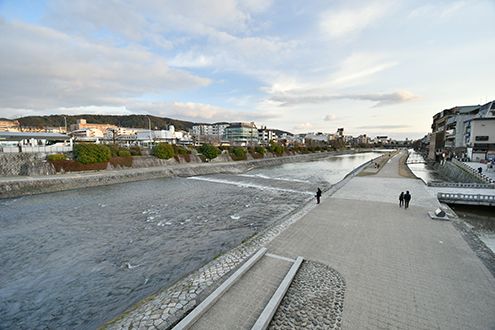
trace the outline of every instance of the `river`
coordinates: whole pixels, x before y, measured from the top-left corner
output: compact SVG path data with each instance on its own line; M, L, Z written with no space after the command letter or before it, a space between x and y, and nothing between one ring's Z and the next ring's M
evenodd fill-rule
M239 175L222 174L187 178L168 178L59 192L4 200L0 200L0 329L16 329L91 329L116 316L141 299L173 283L223 253L238 245L245 239L296 211L312 200L318 186L325 191L359 165L379 155L375 152L361 154L336 156L313 162L287 164L270 168L258 169Z

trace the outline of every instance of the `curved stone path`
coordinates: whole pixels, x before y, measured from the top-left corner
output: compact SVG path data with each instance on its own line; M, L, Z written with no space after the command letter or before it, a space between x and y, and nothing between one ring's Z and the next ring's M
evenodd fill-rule
M345 284L343 277L337 271L326 265L312 261L304 261L295 278L281 303L268 328L273 330L286 329L340 329L341 327L344 298Z

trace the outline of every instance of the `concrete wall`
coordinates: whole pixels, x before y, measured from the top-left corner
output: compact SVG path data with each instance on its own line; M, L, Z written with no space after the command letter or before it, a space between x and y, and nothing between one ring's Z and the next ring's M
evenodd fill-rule
M345 152L338 153L327 152L325 153L320 153L264 159L222 163L181 164L157 167L142 168L80 173L72 173L60 175L54 175L42 177L25 177L4 179L0 181L0 198L5 198L59 191L128 182L154 179L163 177L184 176L184 177L220 173L241 173L254 168L273 166L296 162L301 162L315 160L334 155L349 153Z
M38 153L0 153L0 177L5 176L27 176L48 175L55 174L55 170L51 164L46 161L46 155Z
M478 178L471 173L457 166L448 160L443 166L437 163L434 166L436 171L443 177L448 179L453 182L474 183L483 183L483 181Z

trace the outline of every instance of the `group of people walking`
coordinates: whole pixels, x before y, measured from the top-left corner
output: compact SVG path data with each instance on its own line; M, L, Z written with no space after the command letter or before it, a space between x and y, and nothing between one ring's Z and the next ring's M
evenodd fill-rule
M408 192L410 191L406 191L405 195L404 192L401 192L399 196L399 207L405 206L404 207L406 210L409 206L409 205L411 198L411 194Z

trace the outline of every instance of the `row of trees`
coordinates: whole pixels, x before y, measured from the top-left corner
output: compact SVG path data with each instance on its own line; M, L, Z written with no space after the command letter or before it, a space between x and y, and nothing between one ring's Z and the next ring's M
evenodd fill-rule
M268 152L278 156L295 153L300 154L315 152L335 150L332 146L323 147L319 146L308 147L296 146L288 148L280 144L272 143L266 147L261 146L251 147L219 147L209 144L204 144L196 148L196 150L201 158L206 161L216 158L225 150L233 160L246 160L250 154L255 159L263 158ZM76 144L74 147L74 160L83 164L91 164L107 162L114 158L121 158L141 155L141 149L137 146L125 148L115 145L91 144ZM178 161L180 156L189 162L192 149L181 146L164 143L159 143L152 148L151 154L160 159L169 159L174 158ZM65 155L61 154L49 155L49 161L58 161L66 159Z

